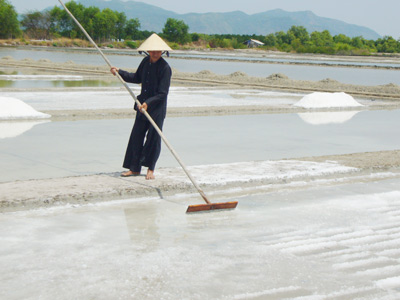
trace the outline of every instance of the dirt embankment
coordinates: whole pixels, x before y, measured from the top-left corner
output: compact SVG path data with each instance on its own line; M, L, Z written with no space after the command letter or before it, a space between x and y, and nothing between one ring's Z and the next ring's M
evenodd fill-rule
M100 174L74 177L41 179L0 183L0 188L2 192L0 196L0 212L22 210L41 207L48 207L67 204L71 205L131 198L141 198L154 197L162 199L181 194L185 194L187 198L195 199L201 203L201 199L190 182L180 180L175 175L181 172L184 177L183 171L178 168L162 168L158 171L164 174L155 180L149 181L142 176L123 178L117 173ZM217 202L222 199L258 193L266 193L286 189L301 189L317 185L334 185L348 183L368 182L376 180L400 178L400 150L384 151L315 157L300 158L295 160L315 162L335 162L343 166L354 168L344 173L340 172L325 174L323 172L317 175L304 174L298 177L290 178L283 177L274 179L268 178L257 180L244 180L239 176L236 181L222 184L201 184L202 188Z
M250 76L245 73L238 71L228 75L219 75L207 70L196 73L185 73L178 70L173 70L172 84L178 86L213 86L243 88L253 88L284 91L295 92L345 92L355 97L361 97L369 99L400 100L400 86L391 83L385 85L371 86L355 85L342 83L328 78L318 81L293 80L282 74L273 74L267 77L256 77ZM3 57L0 61L2 66L23 69L34 69L44 72L77 74L85 76L89 78L99 78L111 80L117 80L110 77L108 66L79 65L71 61L63 63L59 63L44 59L36 61L32 59L15 60L11 57Z

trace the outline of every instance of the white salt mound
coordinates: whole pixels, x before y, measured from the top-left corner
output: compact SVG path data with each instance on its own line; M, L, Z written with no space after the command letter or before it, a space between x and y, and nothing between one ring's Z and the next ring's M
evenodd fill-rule
M49 118L52 116L37 111L27 104L20 100L16 98L10 97L0 97L0 120L21 119L42 119Z
M330 108L353 107L358 107L363 105L357 102L352 96L347 94L343 92L329 93L318 92L314 92L305 96L293 106L308 108Z

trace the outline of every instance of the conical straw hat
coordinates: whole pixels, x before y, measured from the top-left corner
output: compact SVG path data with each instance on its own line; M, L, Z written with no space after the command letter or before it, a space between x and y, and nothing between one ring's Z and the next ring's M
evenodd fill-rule
M172 50L157 34L153 33L152 35L143 42L137 50L140 51L172 51Z

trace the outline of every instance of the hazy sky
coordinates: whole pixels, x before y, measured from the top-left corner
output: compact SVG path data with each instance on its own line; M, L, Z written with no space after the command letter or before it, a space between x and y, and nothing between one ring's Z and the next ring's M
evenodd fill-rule
M180 14L192 12L217 12L242 11L249 14L252 14L278 8L288 11L300 11L309 10L322 17L332 18L344 21L351 24L366 26L374 30L381 35L390 35L397 39L400 38L400 0L282 0L278 1L264 0L207 0L195 1L173 0L145 0L137 2L142 2L157 6ZM37 0L33 1L23 0L9 0L19 13L24 13L30 10L41 10L50 6L59 4L58 0ZM63 0L67 2L70 0Z

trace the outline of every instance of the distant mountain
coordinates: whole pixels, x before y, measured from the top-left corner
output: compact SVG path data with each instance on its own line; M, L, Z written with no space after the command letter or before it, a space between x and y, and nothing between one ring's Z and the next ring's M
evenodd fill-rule
M332 35L336 35L342 33L349 37L362 36L367 39L377 39L381 37L378 33L366 27L346 23L335 19L320 17L309 11L289 12L279 9L264 12L250 15L240 11L236 11L224 13L195 13L179 14L151 5L142 2L132 1L125 2L118 0L105 1L101 0L77 0L86 7L91 6L95 6L101 9L108 8L125 13L128 18L139 18L141 25L141 30L147 30L157 32L161 32L168 17L184 21L189 27L189 31L193 32L209 34L252 34L265 35L279 31L286 31L293 25L305 27L309 33L317 31L329 30Z

